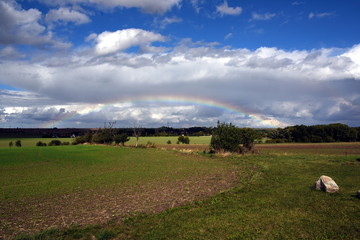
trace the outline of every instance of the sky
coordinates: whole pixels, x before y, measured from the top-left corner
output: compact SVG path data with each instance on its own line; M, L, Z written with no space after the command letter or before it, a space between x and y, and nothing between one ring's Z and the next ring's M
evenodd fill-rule
M32 0L0 0L0 128L76 128L103 127L105 123L114 122L116 127L154 127L167 126L179 128L197 126L215 126L217 121L231 123L241 127L283 127L303 124L308 125L342 123L352 126L360 126L360 27L360 0L275 0Z

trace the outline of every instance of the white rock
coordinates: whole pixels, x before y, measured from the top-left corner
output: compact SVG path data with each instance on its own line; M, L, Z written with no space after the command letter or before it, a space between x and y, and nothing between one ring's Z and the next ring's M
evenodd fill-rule
M316 190L321 190L326 192L333 193L339 191L339 188L335 181L330 177L323 175L316 181L315 186Z

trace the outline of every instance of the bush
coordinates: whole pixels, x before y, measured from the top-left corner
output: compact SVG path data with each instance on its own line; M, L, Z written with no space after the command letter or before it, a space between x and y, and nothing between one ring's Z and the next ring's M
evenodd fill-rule
M214 129L213 134L211 140L210 147L216 152L230 152L241 153L245 152L252 151L254 147L255 141L257 139L260 137L260 133L255 130L248 128L239 128L231 124L222 123L218 123L217 127Z
M115 236L116 238L116 234L111 231L105 230L103 231L101 231L98 235L97 233L97 238L100 240L107 240L114 239Z
M40 141L39 140L36 144L36 146L47 146L47 144Z
M15 143L16 148L17 147L21 147L22 145L21 140L17 140Z
M9 147L13 147L13 142L11 140L9 143Z
M61 145L61 141L59 140L53 140L49 142L48 146L60 146Z
M127 134L124 133L122 134L115 135L114 140L116 145L117 144L122 144L120 145L124 146L126 141L127 143L130 139Z
M92 141L92 134L88 133L87 133L84 135L76 137L72 143L74 145L86 143L91 143Z
M190 141L189 137L181 136L180 137L179 135L178 140L179 143L188 144L190 143Z
M171 140L169 140L168 139L167 144L172 144Z
M114 137L109 129L101 129L100 131L92 136L92 141L95 143L101 144L105 144L110 145L114 141Z
M154 143L150 141L148 141L146 145L147 148L156 148L156 147L155 143Z
M210 147L216 152L234 152L241 153L242 149L240 145L241 143L241 139L240 135L239 128L238 128L230 123L231 124L221 123L223 124L218 123L217 127L214 129L213 134L211 138Z
M240 136L242 145L243 145L243 149L246 151L253 151L255 144L256 139L261 138L261 134L257 131L253 129L249 128L240 128L239 131Z
M68 142L62 142L61 145L70 145L70 143Z

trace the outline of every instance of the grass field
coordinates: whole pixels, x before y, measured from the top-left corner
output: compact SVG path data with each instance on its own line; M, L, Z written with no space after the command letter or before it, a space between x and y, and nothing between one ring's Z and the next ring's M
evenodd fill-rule
M34 235L19 235L16 239L283 239L360 239L360 200L355 195L360 188L360 143L337 144L271 144L258 145L260 154L248 155L213 156L205 154L186 154L175 151L165 151L157 149L142 149L96 146L78 146L11 148L2 148L0 152L1 211L0 216L1 236L16 236L12 233L30 232ZM340 185L340 192L333 194L328 194L313 190L312 185L322 175L329 175Z
M52 140L59 140L63 142L67 142L72 143L73 139L71 138L0 138L0 147L9 147L9 143L11 140L14 144L15 147L15 141L17 140L21 140L23 148L24 147L31 147L36 146L37 141L41 141L45 143L49 143ZM168 145L167 143L170 139L171 143L170 145L177 145L178 137L174 136L169 136L171 137L140 137L139 140L139 144L143 144L144 145L148 143L149 142L154 143L158 145ZM208 145L210 142L211 137L209 136L202 136L200 137L190 137L190 142L191 144L202 145ZM135 145L135 139L134 137L130 137L130 141L125 144L127 145Z
M9 142L13 142L13 147L15 147L15 142L18 140L20 140L22 145L22 147L32 147L36 146L36 143L40 141L47 144L53 140L59 140L62 142L69 142L71 145L71 142L74 140L71 138L0 138L0 147L9 147Z
M233 185L235 180L234 169L227 163L196 155L191 156L182 154L154 149L140 149L105 146L93 146L86 145L78 146L2 148L0 152L0 220L0 237L18 233L25 229L30 232L50 227L77 224L84 224L104 222L115 217L122 217L131 212L148 212L164 210L172 206L184 204L198 198L214 194Z

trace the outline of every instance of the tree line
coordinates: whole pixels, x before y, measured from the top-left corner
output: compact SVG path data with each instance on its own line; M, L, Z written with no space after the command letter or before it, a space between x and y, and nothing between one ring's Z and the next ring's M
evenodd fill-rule
M275 142L279 143L286 142L320 143L333 142L351 142L360 141L360 127L350 127L344 124L338 123L333 124L323 125L315 125L311 126L299 125L282 128L267 130L264 135L269 139L268 142Z

